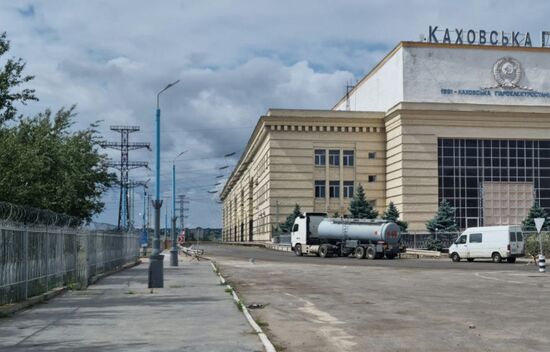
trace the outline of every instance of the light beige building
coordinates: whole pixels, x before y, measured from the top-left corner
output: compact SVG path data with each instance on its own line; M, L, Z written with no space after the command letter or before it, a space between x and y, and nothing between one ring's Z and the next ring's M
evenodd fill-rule
M540 48L434 44L402 42L330 110L270 110L259 121L240 160L221 193L223 204L223 241L266 241L271 239L274 230L299 203L301 210L345 214L352 194L359 184L363 185L368 199L373 202L380 214L392 200L411 230L424 230L426 221L433 217L440 202L445 198L454 206L460 227L519 223L535 200L550 211L550 49Z

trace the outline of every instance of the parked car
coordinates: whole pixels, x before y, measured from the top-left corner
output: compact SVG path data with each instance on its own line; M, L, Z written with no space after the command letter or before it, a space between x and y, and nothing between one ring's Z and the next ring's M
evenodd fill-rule
M508 226L495 226L467 228L449 248L449 257L455 262L465 259L472 261L475 259L492 259L493 262L498 263L505 259L510 263L514 263L517 257L524 256L525 250L523 234L519 225L512 225Z

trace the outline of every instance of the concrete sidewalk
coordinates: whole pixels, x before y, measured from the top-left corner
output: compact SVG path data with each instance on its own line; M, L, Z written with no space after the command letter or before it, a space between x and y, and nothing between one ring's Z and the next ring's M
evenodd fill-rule
M199 351L264 351L263 345L218 279L208 261L190 261L185 257L180 259L179 267L169 267L168 254L165 258L165 289L147 289L148 271L148 262L104 278L84 291L70 291L52 300L21 312L10 318L0 319L0 351Z

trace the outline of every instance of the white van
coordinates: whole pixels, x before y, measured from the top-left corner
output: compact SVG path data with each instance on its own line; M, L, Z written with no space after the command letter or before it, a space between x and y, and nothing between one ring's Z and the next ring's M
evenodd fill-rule
M514 263L517 257L524 256L525 251L524 246L524 238L519 225L511 226L496 226L469 228L465 230L449 248L449 256L455 263L464 258L471 262L476 258L491 258L493 262L500 263L504 257L510 263Z

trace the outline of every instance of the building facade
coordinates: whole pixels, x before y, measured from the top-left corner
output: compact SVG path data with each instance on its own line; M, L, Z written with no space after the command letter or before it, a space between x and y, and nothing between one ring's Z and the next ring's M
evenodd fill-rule
M402 42L330 110L271 110L260 119L240 160L221 193L223 204L223 240L228 241L269 241L277 225L283 221L297 203L303 210L345 214L352 194L359 183L365 187L367 197L381 213L392 200L411 230L424 230L426 221L433 217L441 201L446 198L455 208L460 228L476 226L520 223L535 200L550 211L550 50L545 48L496 47L473 45L457 45Z

